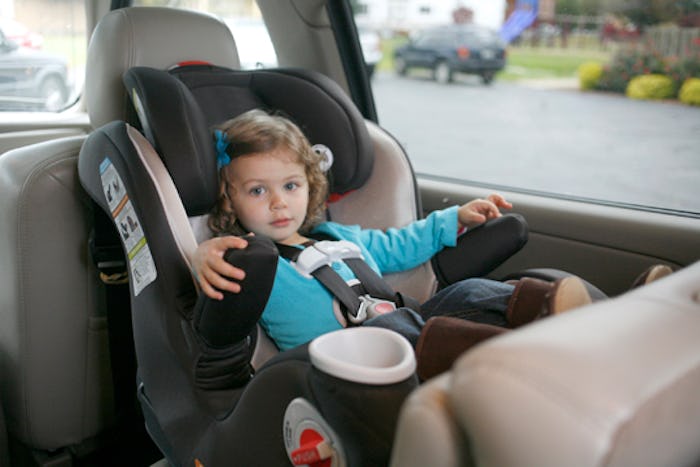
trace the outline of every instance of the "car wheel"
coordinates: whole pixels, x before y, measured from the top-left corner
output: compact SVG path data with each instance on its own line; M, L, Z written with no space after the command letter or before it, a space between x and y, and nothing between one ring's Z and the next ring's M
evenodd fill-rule
M482 72L481 77L483 84L487 85L491 83L492 83L493 80L495 75L494 72Z
M453 78L453 73L449 65L446 61L443 60L438 62L435 66L433 70L433 77L435 81L441 84L446 84L452 82Z
M394 60L394 67L397 73L402 76L406 75L407 71L407 66L405 60L401 57L395 57Z
M67 96L66 87L61 79L55 76L49 76L43 80L40 86L40 93L43 103L44 110L51 112L55 112L61 110L66 102Z

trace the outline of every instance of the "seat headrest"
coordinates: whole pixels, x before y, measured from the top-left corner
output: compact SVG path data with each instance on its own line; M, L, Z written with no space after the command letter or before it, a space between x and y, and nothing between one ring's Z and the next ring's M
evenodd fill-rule
M323 144L332 150L334 161L329 178L332 193L342 194L362 186L371 173L374 155L371 140L363 117L353 103L336 83L323 75L305 70L280 69L246 71L234 70L208 65L191 65L166 71L145 67L134 67L124 75L124 82L133 100L143 132L164 160L190 216L206 214L215 203L218 192L218 177L212 132L216 125L254 108L281 111L299 126L312 144Z
M115 10L105 15L94 31L89 44L86 73L85 92L88 113L93 126L98 127L114 120L126 120L128 99L122 83L123 73L134 66L149 66L161 69L167 69L179 63L195 60L199 60L239 69L239 60L234 39L229 28L218 18L202 13L171 8L149 7L132 7Z

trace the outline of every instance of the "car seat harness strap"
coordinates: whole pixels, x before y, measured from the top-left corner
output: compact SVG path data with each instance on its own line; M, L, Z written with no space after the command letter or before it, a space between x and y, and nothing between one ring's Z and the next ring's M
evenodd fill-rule
M372 317L393 311L399 306L404 306L401 298L363 259L360 248L355 244L346 240L332 241L324 240L308 242L303 249L288 245L276 244L281 256L289 260L296 269L303 275L316 278L326 289L330 291L343 306L346 319L351 323L357 325ZM351 286L333 269L332 264L339 261L344 262L350 269L361 283L361 287L357 289Z

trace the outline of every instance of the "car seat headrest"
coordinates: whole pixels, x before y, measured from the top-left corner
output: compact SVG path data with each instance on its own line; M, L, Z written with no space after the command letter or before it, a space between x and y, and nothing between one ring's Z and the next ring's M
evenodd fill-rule
M95 29L89 43L85 83L85 97L90 121L95 128L114 120L126 120L128 103L128 98L122 84L123 73L133 66L149 66L161 69L167 69L179 63L194 60L202 60L232 68L239 68L240 64L234 39L230 30L222 20L207 14L179 9L160 7L131 7L112 11L105 15Z
M134 67L124 75L124 82L132 98L142 131L163 159L179 191L189 215L194 216L207 213L214 204L218 193L218 176L213 138L213 130L216 125L254 108L281 111L299 126L312 144L323 144L332 150L334 162L329 177L332 194L343 194L364 185L371 172L373 163L373 147L364 119L352 102L337 84L325 76L304 70L279 69L246 71L234 70L208 65L189 65L166 71L145 67Z

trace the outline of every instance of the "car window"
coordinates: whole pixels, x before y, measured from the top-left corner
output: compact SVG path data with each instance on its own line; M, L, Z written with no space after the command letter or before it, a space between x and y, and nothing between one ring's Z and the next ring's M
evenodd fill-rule
M236 44L242 69L269 68L277 66L277 58L274 47L272 43L264 23L259 16L248 16L241 18L225 18L225 22L231 30Z
M565 198L700 216L700 160L697 156L700 146L700 90L700 29L698 9L693 3L664 0L657 2L574 2L566 0L507 0L448 2L437 0L419 2L365 1L351 1L358 27L364 34L374 33L381 43L370 64L365 50L379 122L404 145L419 176ZM185 8L205 8L227 21L236 39L244 67L275 66L267 42L242 39L246 21L263 33L258 7L252 1L198 2L183 0L138 0L135 5L164 5ZM474 42L453 44L454 53L447 53L442 45L450 40L445 33L448 27L461 27L480 38ZM422 48L403 57L400 52L410 39ZM245 47L252 46L248 61Z
M434 35L428 32L424 32L422 33L416 34L414 38L414 42L416 46L420 46L427 45L434 41Z
M630 206L634 208L669 211L692 216L700 215L700 45L700 6L695 2L625 2L621 1L579 2L560 0L504 0L455 2L467 8L444 8L448 2L395 2L390 9L371 6L382 2L362 2L368 6L356 12L356 21L379 31L383 41L383 56L371 81L379 122L404 145L419 176L574 199ZM481 25L478 42L468 41L469 48L456 46L453 53L425 48L422 54L402 53L408 38L430 28L458 27L455 20L467 25ZM429 14L419 14L418 5L427 6ZM397 24L396 17L412 19Z
M68 0L57 2L50 0L36 0L23 2L0 2L0 112L60 112L76 102L82 89L86 57L87 40L84 4L83 0Z
M278 62L274 47L255 1L247 0L231 0L224 2L202 2L183 0L133 0L133 6L161 6L193 9L208 12L221 18L231 30L236 44L242 69L270 68L277 66Z

